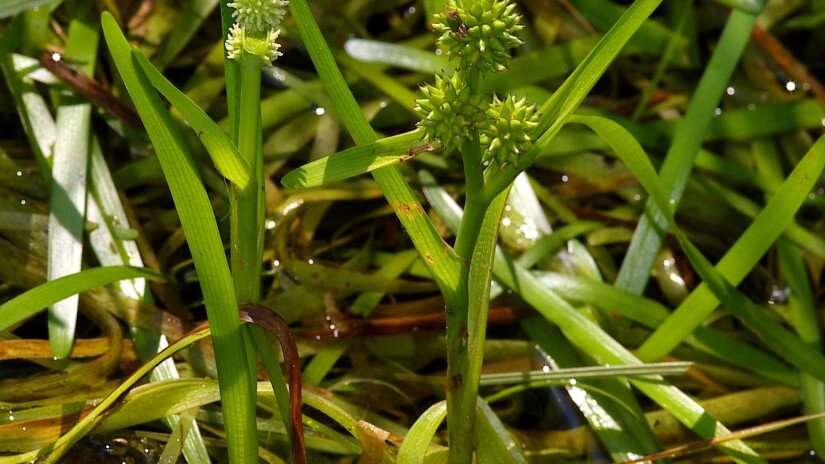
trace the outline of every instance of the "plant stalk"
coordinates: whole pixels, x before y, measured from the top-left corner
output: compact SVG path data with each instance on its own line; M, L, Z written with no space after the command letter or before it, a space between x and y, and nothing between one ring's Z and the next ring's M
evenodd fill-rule
M262 162L260 150L260 84L262 63L260 57L245 52L240 67L240 108L245 108L238 115L238 136L237 145L240 153L252 168L254 175L250 176L250 182L243 190L233 187L230 217L231 266L238 304L257 303L260 299L260 267L262 263L264 219L261 209Z
M242 190L233 185L230 194L230 261L232 276L238 305L260 302L260 272L263 249L264 216L262 208L263 163L261 149L260 94L260 85L262 61L257 55L245 53L239 63L237 103L234 107L238 110L236 117L237 137L235 142L241 155L249 164L252 171L249 182ZM272 351L271 345L260 340L266 340L260 328L244 326L242 329L247 358L249 373L257 372L257 350Z
M477 400L483 357L483 348L486 332L489 304L489 296L493 257L497 241L498 227L509 189L505 189L490 203L481 202L476 199L465 204L465 210L459 230L460 236L470 236L474 238L456 241L456 249L468 254L462 267L461 278L466 290L461 296L461 306L452 311L448 299L447 328L448 360L448 425L450 440L449 462L471 462L475 435L475 404Z
M263 177L262 134L260 107L260 85L262 61L257 55L245 53L240 63L238 108L244 108L238 114L238 138L236 142L240 153L250 164L252 171L249 184L243 189L233 188L231 195L230 232L232 273L238 304L259 303L261 298L260 270L263 259L263 240L265 213L265 197ZM289 431L289 391L278 361L279 355L263 328L253 325L243 327L250 372L257 372L256 353L262 361L272 384L285 426ZM297 438L289 434L287 439L290 443Z
M472 285L472 272L480 264L489 267L495 245L494 237L492 243L484 242L485 249L478 249L479 238L491 234L495 237L501 210L497 213L489 208L490 202L484 201L484 179L479 134L476 129L462 145L462 158L465 175L465 211L456 238L454 249L461 261L459 276L459 292L446 299L448 377L447 382L448 429L450 440L449 462L471 462L473 453L476 403L483 354L482 347L487 317L486 307L489 302L489 271L486 285ZM479 72L474 66L467 73L468 85L473 96L478 92ZM473 263L478 254L489 255L490 263Z

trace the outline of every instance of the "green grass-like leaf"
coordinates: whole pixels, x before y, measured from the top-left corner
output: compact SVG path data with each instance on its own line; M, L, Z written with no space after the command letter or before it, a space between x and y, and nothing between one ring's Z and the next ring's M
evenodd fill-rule
M55 0L5 0L0 6L0 19L12 16L25 10L35 8L47 3L51 3Z
M742 281L768 249L777 239L794 217L825 166L825 139L820 138L797 165L753 222L719 262L716 267L720 274L731 283L735 285ZM640 358L647 361L659 359L669 352L690 334L713 310L719 301L707 286L703 284L696 288L668 319L646 340L637 353Z
M423 463L430 444L436 431L447 415L447 405L445 401L441 401L431 406L418 418L406 436L399 450L396 460L396 464L419 464Z
M86 212L87 180L92 142L91 125L92 105L79 95L63 95L58 106L56 120L57 134L52 163L52 179L48 233L48 258L47 279L52 280L80 271L82 264L84 223ZM49 308L49 338L54 356L60 358L67 357L73 345L78 309L78 297L74 295L65 300L57 302ZM87 76L93 74L96 57L99 32L95 24L74 19L70 25L65 54L65 59L82 64L78 71Z
M771 348L779 355L810 374L825 380L825 357L765 315L753 303L738 292L701 254L678 227L671 211L672 207L659 183L655 170L637 141L616 122L601 117L585 116L576 116L570 120L588 125L608 142L622 161L628 166L648 192L660 211L664 213L668 222L682 245L683 249L696 270L713 292L726 306L733 313L750 327Z
M62 436L51 446L38 451L16 456L16 458L21 458L31 459L36 456L41 456L45 451L50 453L42 462L49 464L59 462L62 456L70 447L91 430L99 423L105 413L112 407L115 402L143 377L163 361L177 352L206 337L210 334L208 326L202 327L192 331L166 348L140 367L95 406L93 410L87 414L68 432Z
M756 20L756 14L735 9L730 15L717 45L691 99L685 114L673 139L660 171L661 184L675 204L679 203L696 156L700 148L703 134L709 126L714 113L739 59L750 37L750 32ZM642 215L618 275L616 285L640 295L648 282L651 266L661 245L662 235L659 231L668 224L666 219L654 205L648 204L645 208L646 214Z
M429 151L434 148L427 142L422 142L422 134L418 129L406 133L386 138L367 144L353 147L304 165L288 173L281 179L281 183L288 188L303 188L323 186L381 168L398 164L411 158L423 151Z
M53 303L93 288L111 284L120 280L142 278L157 280L164 279L162 275L146 269L129 266L105 266L82 271L53 280L38 286L16 297L0 306L0 330L5 330L13 325L30 317Z
M620 364L639 364L639 360L589 319L544 285L528 271L497 249L493 269L495 278L519 295L549 321L559 327L568 339L580 349L594 357L599 363ZM670 385L659 377L652 381L642 380L630 381L642 392L669 412L683 424L701 436L707 438L726 435L729 431L725 426L714 419L698 404L677 388ZM439 216L454 230L458 227L462 213L460 207L440 188L436 186L430 175L422 175L422 182L425 186L425 193ZM739 462L754 463L765 463L755 452L742 442L731 442L719 448Z
M825 380L825 357L798 337L772 320L754 303L743 295L714 268L693 246L682 246L686 254L703 281L727 309L754 331L765 344L779 355L791 362L810 375L816 377L821 380Z
M670 315L669 310L662 304L617 288L608 284L577 276L554 273L536 272L539 279L556 293L568 300L591 304L606 310L614 311L629 319L653 329ZM790 385L798 385L796 371L769 354L728 336L712 328L699 326L685 342L722 360L757 373L765 377Z
M162 75L139 50L133 50L132 55L149 81L181 114L191 126L196 133L206 149L219 172L230 181L241 189L245 188L249 182L251 169L249 163L243 159L238 150L213 120L196 104Z
M162 102L133 60L131 49L112 16L104 12L102 19L104 34L115 64L144 123L166 177L195 265L203 293L208 317L212 325L212 339L215 347L229 446L230 461L236 463L257 460L257 441L255 422L254 380L249 371L233 283L212 208L193 161Z

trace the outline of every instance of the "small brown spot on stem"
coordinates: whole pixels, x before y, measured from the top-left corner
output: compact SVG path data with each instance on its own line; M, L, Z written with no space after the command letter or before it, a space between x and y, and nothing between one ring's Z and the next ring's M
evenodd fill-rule
M462 326L459 332L460 341L461 345L462 348L466 348L468 339L468 331L466 327Z
M402 162L408 161L417 155L424 152L430 152L434 151L434 147L428 143L422 145L411 147L408 150L406 155L401 157L400 160Z
M423 214L423 208L419 204L415 203L397 203L396 208L397 214L405 216L411 216L419 214Z
M452 387L455 391L456 390L460 389L463 384L463 380L461 374L456 374L456 375L452 377Z

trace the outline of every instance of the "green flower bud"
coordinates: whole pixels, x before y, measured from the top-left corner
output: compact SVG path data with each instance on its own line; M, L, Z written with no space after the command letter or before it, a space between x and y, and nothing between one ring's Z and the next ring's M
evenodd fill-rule
M425 139L435 139L441 141L447 153L459 148L462 142L469 138L471 131L488 124L487 103L481 95L472 96L468 86L463 82L459 73L454 73L449 77L441 73L436 75L435 85L424 85L421 90L425 97L416 101L416 112L422 117L418 125L425 130Z
M491 123L481 128L480 142L487 147L482 156L483 161L497 160L501 166L508 162L515 163L520 155L528 150L532 143L531 133L538 124L538 119L535 106L528 104L525 98L517 101L511 93L502 101L495 95L493 102L487 110Z
M441 34L440 43L448 48L451 57L459 56L463 67L477 67L481 73L504 70L510 58L509 50L523 43L516 35L523 27L520 23L520 16L515 11L515 4L508 0L450 0L447 13L435 15L438 22L432 25Z

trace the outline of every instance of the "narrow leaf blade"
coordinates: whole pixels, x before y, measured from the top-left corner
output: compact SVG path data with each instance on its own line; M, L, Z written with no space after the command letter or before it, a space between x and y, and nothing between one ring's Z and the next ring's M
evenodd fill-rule
M242 157L237 149L214 121L198 106L161 74L139 50L133 50L132 55L149 81L183 116L195 131L221 174L241 189L245 188L249 182L251 169L248 162Z
M292 171L285 175L281 181L286 188L306 188L326 185L385 167L401 163L424 151L431 151L435 148L429 143L422 141L422 133L418 129L395 136L386 138L375 142L350 148L333 155L311 162Z
M80 271L82 265L83 245L83 232L86 210L87 177L91 148L91 104L80 96L70 94L62 96L56 113L57 139L54 147L50 209L48 232L48 256L47 279L52 280ZM60 358L67 357L73 344L79 301L77 294L49 307L48 324L49 338L54 356ZM93 71L99 34L95 25L75 19L70 25L66 51L66 58L83 64L78 71L88 75Z
M47 306L56 302L90 289L114 283L120 280L142 278L156 280L163 279L162 275L149 270L130 266L106 266L81 271L40 285L20 295L0 306L0 330L6 330L11 326L35 314Z
M430 444L436 431L446 416L447 412L447 406L446 401L441 401L433 405L424 412L416 421L406 436L399 450L396 460L397 464L419 464L423 463Z

